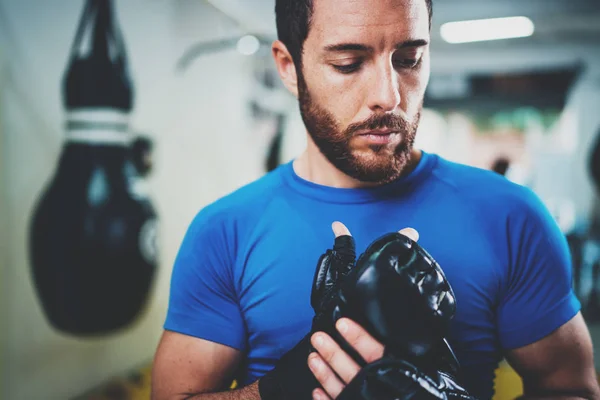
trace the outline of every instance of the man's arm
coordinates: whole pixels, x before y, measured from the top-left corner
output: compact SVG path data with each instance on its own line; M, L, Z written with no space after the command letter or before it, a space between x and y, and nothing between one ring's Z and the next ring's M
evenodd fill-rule
M170 331L165 331L159 344L154 361L152 376L152 400L185 400L189 399L200 400L260 400L256 384L237 390L231 391L227 390L240 363L242 356L240 351L227 346Z
M524 398L541 399L600 399L600 392L594 364L592 342L586 325L580 313L568 322L546 337L529 345L509 351L506 357L508 362L522 378L524 389Z

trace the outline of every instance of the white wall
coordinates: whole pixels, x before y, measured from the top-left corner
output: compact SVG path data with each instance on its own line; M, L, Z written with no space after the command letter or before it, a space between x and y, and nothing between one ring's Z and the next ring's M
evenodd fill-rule
M160 220L159 248L160 268L149 307L137 324L122 334L98 339L82 340L64 336L48 326L30 280L27 250L28 223L36 198L53 173L64 137L60 82L84 1L66 0L8 0L1 4L0 37L5 59L3 64L0 143L1 165L0 220L0 264L0 309L1 399L66 399L92 387L109 377L151 360L161 332L168 300L169 281L173 259L190 220L202 206L262 174L263 156L260 152L264 146L253 137L246 102L249 95L250 60L232 50L198 59L184 74L175 73L175 62L188 46L199 40L237 34L236 25L202 1L116 0L118 18L124 35L136 91L132 125L137 130L150 134L155 141L155 170L149 185Z
M4 133L2 121L2 104L0 101L0 321L7 321L7 296L6 298L7 290L6 269L8 261L8 239L7 218L8 214L6 196L7 198L6 171L7 169L5 163L6 158L5 153L6 146L4 146ZM0 50L0 93L4 92L6 83L3 78L5 75L6 57L4 52ZM4 359L5 349L3 345L5 342L6 336L2 329L0 329L0 360ZM0 362L0 389L3 385L3 379L7 366ZM0 390L0 398L3 398L1 388Z

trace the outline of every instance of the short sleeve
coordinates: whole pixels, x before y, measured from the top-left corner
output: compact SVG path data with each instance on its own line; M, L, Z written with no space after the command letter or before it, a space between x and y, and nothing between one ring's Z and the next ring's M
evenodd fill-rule
M191 223L180 247L174 265L171 278L169 304L164 329L173 331L226 345L243 351L245 347L245 330L232 277L234 251L229 244L235 242L232 237L234 230L227 227L227 218L223 215L216 215L208 210L202 210Z
M500 302L497 315L499 336L502 346L506 349L518 348L535 342L550 334L577 314L581 306L572 289L572 272L570 252L564 235L546 208L536 195L528 189L523 188L522 195L509 215L506 224L509 246L509 263L505 285Z

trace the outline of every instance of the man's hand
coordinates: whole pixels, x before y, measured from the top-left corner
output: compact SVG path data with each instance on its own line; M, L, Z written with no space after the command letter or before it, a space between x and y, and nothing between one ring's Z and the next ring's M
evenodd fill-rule
M323 332L317 332L311 338L311 342L318 352L310 355L308 361L311 370L323 388L315 389L312 394L314 399L323 400L328 399L353 400L412 399L453 400L475 400L450 372L441 370L422 369L408 361L384 351L384 346L370 335L356 323L346 318L342 318L337 322L336 327L345 340L367 361L367 365L361 368L350 356L343 351L333 339Z
M318 400L335 399L360 370L360 366L347 354L341 348L331 337L322 332L317 332L311 336L311 343L318 353L312 353L308 359L309 367L325 391L319 388L313 391L313 398ZM384 346L376 340L360 326L347 318L342 318L336 323L336 327L345 340L358 352L368 364L381 358L384 352Z
M311 336L311 343L318 353L312 353L308 359L309 367L325 391L319 388L313 391L313 399L335 399L349 382L354 378L361 368L330 336L323 332L317 332ZM367 331L353 321L346 318L342 318L336 322L336 327L342 336L358 353L368 364L381 358L384 352L384 346L370 335ZM336 237L343 235L350 235L349 230L342 224L337 222L332 226ZM418 232L411 228L405 228L399 232L410 238L416 242L419 237Z

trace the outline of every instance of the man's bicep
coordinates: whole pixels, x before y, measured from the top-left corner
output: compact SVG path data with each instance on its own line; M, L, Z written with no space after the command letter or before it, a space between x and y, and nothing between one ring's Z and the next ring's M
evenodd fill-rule
M223 390L228 388L241 361L242 354L239 350L217 343L170 331L165 331L161 339L155 356L152 375L152 399L156 400L185 398L187 393L213 392Z
M563 395L598 399L598 387L593 358L593 347L587 327L580 313L549 335L531 344L511 350L505 355L508 361L518 374L522 377L526 396L548 396Z
M244 320L239 302L239 297L234 278L234 254L230 242L236 240L222 215L206 214L202 212L192 221L181 245L174 263L171 278L169 302L164 328L169 331L174 331L185 335L202 338L209 341L216 342L244 351L246 344L246 336Z

